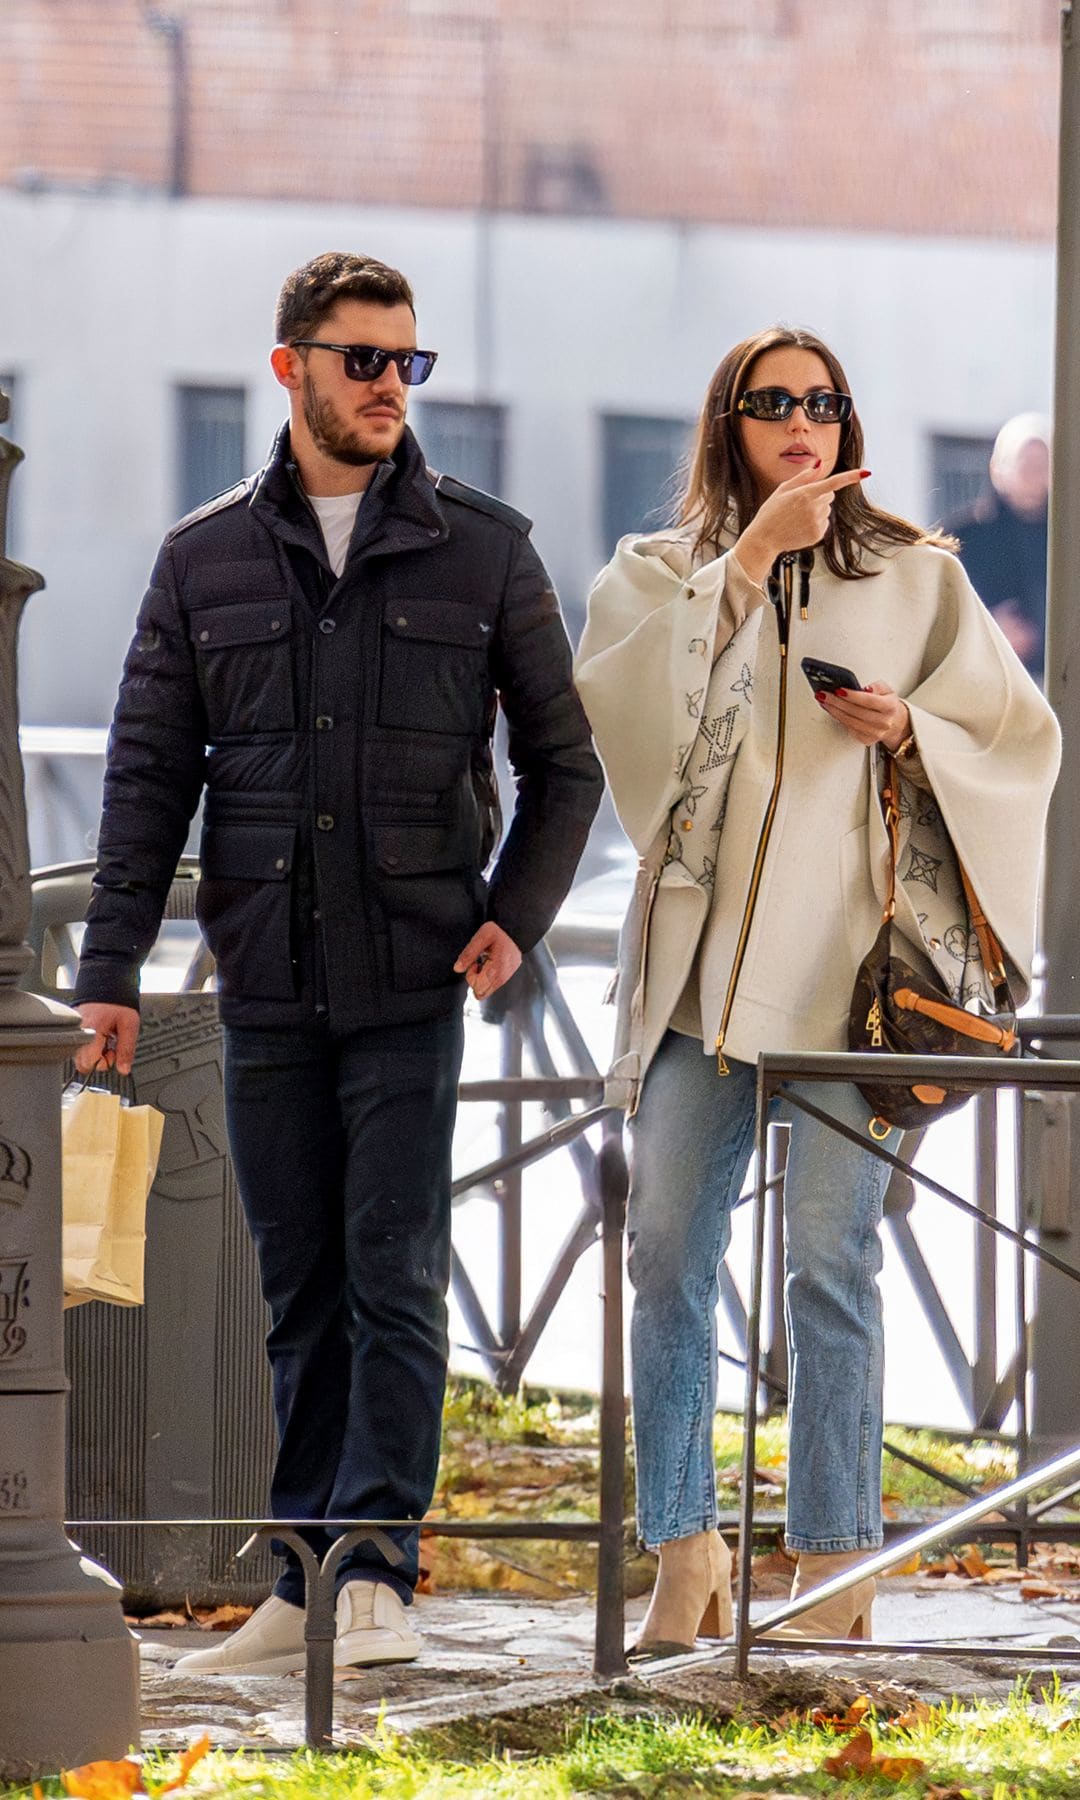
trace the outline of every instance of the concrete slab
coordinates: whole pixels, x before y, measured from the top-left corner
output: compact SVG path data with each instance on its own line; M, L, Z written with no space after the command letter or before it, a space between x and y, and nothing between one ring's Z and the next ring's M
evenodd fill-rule
M369 1737L379 1717L401 1731L575 1701L658 1700L730 1711L796 1684L811 1693L868 1689L915 1693L932 1702L957 1696L1004 1697L1019 1675L1057 1672L1063 1684L1080 1684L1080 1666L1054 1655L1063 1648L1080 1650L1080 1600L1024 1600L1014 1586L954 1586L903 1578L882 1582L874 1613L875 1647L829 1658L791 1650L754 1656L750 1693L734 1682L731 1651L698 1666L670 1666L600 1691L591 1670L593 1621L592 1604L579 1599L551 1602L486 1594L419 1597L415 1616L426 1644L418 1662L339 1675L335 1685L335 1741L345 1748ZM206 1730L221 1747L297 1748L304 1740L303 1677L180 1676L172 1666L186 1650L208 1644L206 1632L176 1629L140 1633L144 1747L179 1748ZM977 1638L1012 1652L1003 1660L981 1661L964 1647ZM879 1646L891 1641L926 1643L926 1652L905 1657ZM646 1608L643 1598L627 1606L630 1634ZM754 1601L753 1616L764 1617L778 1602Z

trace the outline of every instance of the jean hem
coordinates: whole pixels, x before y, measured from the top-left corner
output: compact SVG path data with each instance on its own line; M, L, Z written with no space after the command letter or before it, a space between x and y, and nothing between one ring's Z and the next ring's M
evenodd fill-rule
M653 1536L640 1527L638 1531L638 1545L653 1554L657 1553L662 1545L668 1542L693 1536L716 1529L718 1525L718 1515L714 1514L697 1522L683 1522L675 1524L662 1535Z
M862 1550L872 1551L883 1547L883 1534L812 1539L785 1533L785 1546L787 1550L810 1554L832 1554Z

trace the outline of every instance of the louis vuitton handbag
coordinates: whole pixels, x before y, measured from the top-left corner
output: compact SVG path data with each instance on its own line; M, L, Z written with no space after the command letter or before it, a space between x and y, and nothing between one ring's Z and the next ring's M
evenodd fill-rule
M959 1005L936 974L919 973L893 948L899 824L899 776L895 761L888 756L882 801L889 842L890 863L888 892L878 935L856 974L849 1017L848 1044L851 1051L917 1055L1001 1056L1019 1054L1016 1013L999 944L981 910L962 866L960 872L971 922L994 1000L994 1014L974 1013ZM916 1130L961 1107L975 1091L932 1081L914 1083L859 1081L859 1091L873 1109L869 1135L884 1139L891 1127Z

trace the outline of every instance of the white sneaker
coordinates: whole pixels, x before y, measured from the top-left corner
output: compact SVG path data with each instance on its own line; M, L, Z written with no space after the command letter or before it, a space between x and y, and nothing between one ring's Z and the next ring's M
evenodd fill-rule
M409 1624L406 1606L395 1589L386 1582L358 1579L346 1584L338 1594L336 1606L336 1636L333 1664L338 1668L414 1660L421 1652L422 1640Z
M282 1675L303 1670L306 1662L304 1610L272 1594L242 1626L213 1647L184 1654L174 1665L174 1670L187 1674L258 1675Z

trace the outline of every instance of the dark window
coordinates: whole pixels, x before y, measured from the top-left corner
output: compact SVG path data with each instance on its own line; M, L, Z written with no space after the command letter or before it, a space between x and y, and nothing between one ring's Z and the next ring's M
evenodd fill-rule
M499 495L503 492L505 409L495 405L428 401L417 407L414 421L417 435L430 466L491 494Z
M246 397L244 389L227 387L181 386L178 391L178 510L185 514L239 481L244 475Z
M688 448L691 425L685 419L609 414L603 420L603 528L606 548L610 550L621 536L637 531L658 529L668 520L680 492L677 470Z
M931 439L931 461L928 517L936 521L947 521L956 515L967 512L989 484L988 467L994 441L993 437L934 434Z

